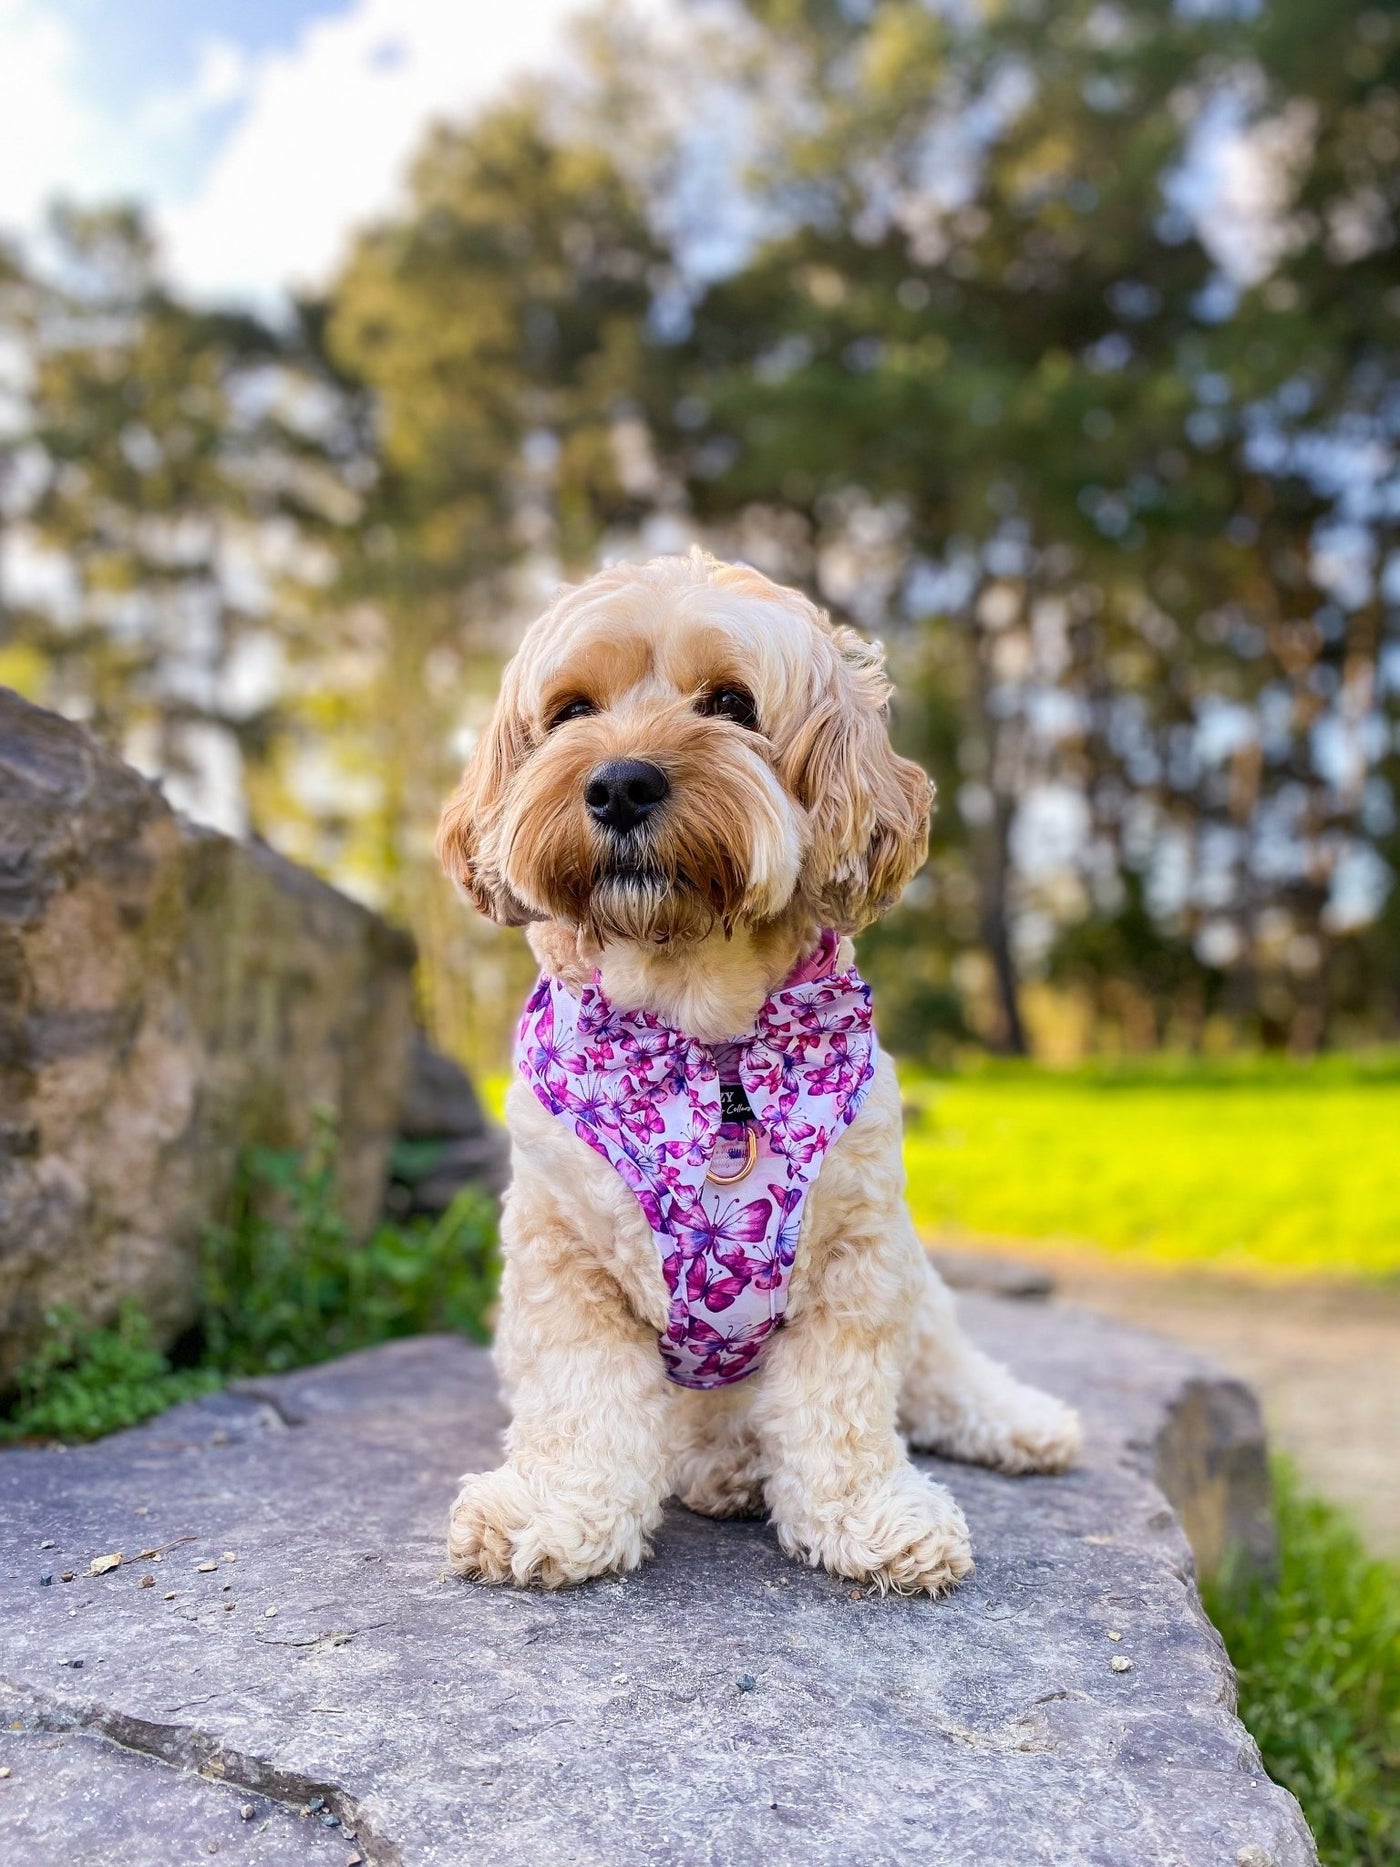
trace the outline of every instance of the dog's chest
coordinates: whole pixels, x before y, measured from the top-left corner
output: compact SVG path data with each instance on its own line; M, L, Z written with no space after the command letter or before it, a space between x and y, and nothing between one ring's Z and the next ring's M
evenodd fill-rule
M874 1073L875 1047L867 989L853 968L796 979L765 1002L750 1036L730 1044L708 1047L647 1012L618 1011L595 984L576 995L557 980L543 979L526 1007L517 1053L520 1071L540 1105L607 1163L631 1192L652 1235L667 1291L667 1322L658 1344L667 1375L680 1386L704 1388L728 1385L749 1374L783 1320L805 1202L831 1144L855 1116ZM820 950L834 956L834 936Z

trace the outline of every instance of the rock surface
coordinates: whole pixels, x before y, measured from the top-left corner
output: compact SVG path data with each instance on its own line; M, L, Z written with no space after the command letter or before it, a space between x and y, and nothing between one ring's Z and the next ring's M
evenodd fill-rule
M1233 1710L1233 1675L1195 1594L1190 1548L1152 1473L1171 1434L1214 1429L1199 1396L1221 1388L1235 1435L1224 1468L1173 1454L1172 1473L1229 1488L1240 1468L1241 1391L1180 1350L1058 1306L969 1297L963 1303L976 1335L1026 1373L1075 1396L1089 1426L1085 1465L1066 1479L1012 1479L929 1461L965 1504L978 1552L978 1570L948 1601L881 1599L785 1560L762 1523L712 1523L673 1507L641 1572L557 1597L486 1589L443 1576L444 1518L458 1472L495 1461L502 1418L486 1353L445 1337L412 1340L201 1402L91 1448L0 1455L0 1766L0 1856L33 1867L184 1867L213 1850L234 1863L322 1862L326 1833L382 1867L537 1864L890 1867L916 1860L965 1867L1315 1867L1316 1854L1295 1802L1268 1780ZM288 1810L245 1838L232 1800ZM121 1844L99 1836L93 1806L111 1806ZM121 1566L92 1578L91 1560L121 1550Z
M1046 1298L1055 1293L1054 1275L1045 1267L994 1251L964 1249L939 1244L931 1248L931 1254L942 1278L953 1290L978 1291L993 1295L1034 1300Z
M421 1031L415 1033L399 1117L399 1142L385 1204L394 1216L443 1213L464 1188L477 1185L494 1194L502 1193L508 1180L509 1148L505 1131L489 1120L468 1075L455 1061L434 1048Z
M240 844L179 819L156 789L79 727L0 688L0 1384L38 1339L46 1307L66 1301L86 1320L104 1321L132 1294L167 1338L192 1317L198 1239L222 1208L240 1148L250 1141L298 1142L318 1105L336 1112L342 1133L342 1194L351 1221L368 1226L379 1207L411 1038L411 943L372 914L262 846Z

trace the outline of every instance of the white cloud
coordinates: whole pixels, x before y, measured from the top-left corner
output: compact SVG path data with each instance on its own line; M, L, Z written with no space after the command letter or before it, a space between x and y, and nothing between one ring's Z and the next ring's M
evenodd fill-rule
M93 122L77 97L75 78L77 47L69 25L44 7L43 0L0 0L0 228L32 230L53 194L81 186L92 157Z
M205 114L222 109L246 96L252 77L252 65L241 47L226 38L210 38L202 44L194 76L188 85L155 94L140 110L138 120L142 132L155 138L177 135L191 129Z
M526 71L541 70L565 54L562 28L583 0L348 0L340 12L307 20L292 45L253 54L225 35L204 41L191 80L102 104L82 80L83 47L70 24L40 0L0 0L0 231L33 239L53 198L65 194L89 204L138 194L148 202L176 282L200 296L273 302L285 287L324 282L355 227L392 207L415 150L432 120L470 112Z
M322 282L338 259L353 228L392 206L414 152L429 122L478 105L523 70L542 67L560 44L560 26L579 0L516 0L504 7L481 0L356 0L343 14L309 21L293 48L265 53L239 72L247 103L192 197L165 208L158 218L166 252L178 282L198 295L268 298L284 286Z

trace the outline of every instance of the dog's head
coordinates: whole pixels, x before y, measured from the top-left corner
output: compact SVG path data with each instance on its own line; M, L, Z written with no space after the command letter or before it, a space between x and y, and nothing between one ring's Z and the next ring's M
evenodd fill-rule
M889 690L880 653L847 629L834 627L807 598L748 569L693 554L606 569L578 588L566 588L530 630L506 672L494 714L441 821L437 848L445 866L483 912L502 923L558 920L597 939L660 943L699 939L716 927L772 921L794 907L841 931L857 931L894 901L925 857L932 789L922 769L891 750L886 715Z

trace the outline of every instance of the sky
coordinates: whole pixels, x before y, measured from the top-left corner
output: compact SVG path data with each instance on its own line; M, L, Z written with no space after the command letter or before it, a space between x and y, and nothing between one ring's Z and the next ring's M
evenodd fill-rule
M196 298L249 301L272 309L283 291L326 281L355 226L391 207L422 133L436 116L464 114L526 73L564 64L570 55L566 24L584 0L0 0L0 233L32 238L57 195L88 203L137 198L151 208L173 282ZM1240 130L1227 88L1197 124L1192 156L1175 187L1181 206L1201 222L1227 275L1265 272L1274 255L1254 237L1278 223L1270 183L1287 168L1288 125L1269 131L1280 147L1261 150Z
M391 205L426 125L439 115L459 114L568 55L563 27L580 0L194 0L0 0L0 232L32 238L57 195L89 203L137 197L150 205L173 280L194 296L272 303L286 288L320 283L332 269L352 228Z

